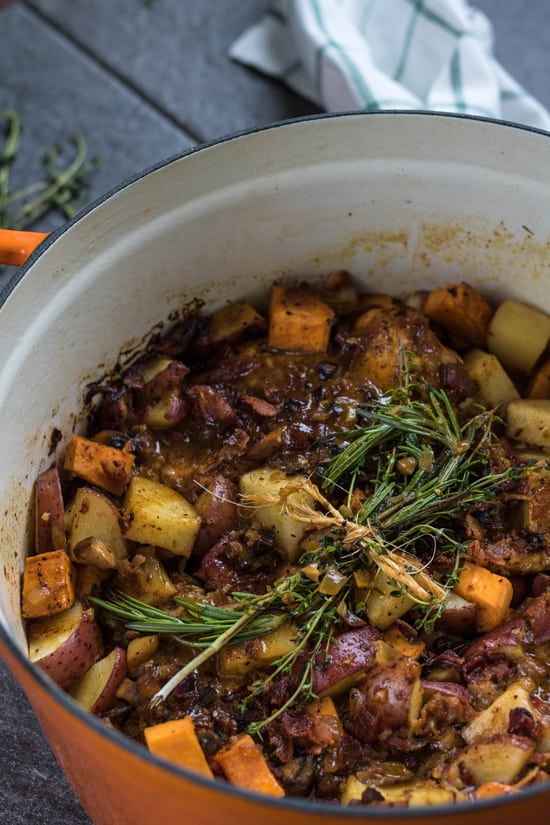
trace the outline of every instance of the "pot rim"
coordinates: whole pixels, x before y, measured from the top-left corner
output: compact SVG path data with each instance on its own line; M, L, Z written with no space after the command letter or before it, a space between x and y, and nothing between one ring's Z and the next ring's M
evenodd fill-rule
M238 798L256 805L266 805L281 811L287 810L324 817L333 817L336 807L327 803L295 797L277 798L249 791L199 775L153 754L145 747L129 737L104 725L98 717L82 708L64 691L31 662L0 623L0 641L25 671L27 676L68 712L112 744L126 750L131 756L151 762L155 767L220 794ZM74 225L110 198L148 175L196 153L233 140L275 129L297 126L303 123L344 118L374 116L391 118L395 116L451 118L461 121L481 122L522 132L531 132L550 139L550 132L532 126L489 117L441 111L390 109L371 111L347 111L315 114L282 120L226 134L209 141L202 142L156 163L125 179L88 204L72 219L51 232L14 274L0 292L0 309L11 293L42 254ZM458 813L467 816L469 811L495 810L508 804L548 793L548 784L542 783L524 789L518 794L502 795L488 799L429 807L388 809L357 806L340 806L337 816L357 820L368 820L372 815L395 823L431 819L435 821L447 814Z

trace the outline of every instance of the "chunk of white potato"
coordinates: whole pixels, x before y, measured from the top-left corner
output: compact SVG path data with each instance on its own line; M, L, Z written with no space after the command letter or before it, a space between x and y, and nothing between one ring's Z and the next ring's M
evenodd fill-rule
M218 672L225 677L235 677L244 676L256 669L264 667L284 655L295 649L297 642L297 630L286 622L280 626L264 636L245 642L223 648L218 655Z
M508 729L511 711L517 708L527 710L537 722L541 717L531 700L528 688L528 683L517 682L511 685L486 708L476 716L462 729L461 734L465 741L470 744L482 738L486 738L495 734L505 733Z
M399 591L394 582L380 573L374 580L371 588L368 592L365 599L366 612L370 623L379 629L384 630L391 626L394 622L412 608L414 601L407 595Z
M467 374L476 384L475 396L477 400L491 408L496 408L520 397L515 385L495 355L478 349L472 349L465 355L463 360Z
M135 565L132 571L121 577L118 585L119 589L131 596L153 606L158 606L163 604L177 593L177 589L171 580L162 562L153 555L149 555L151 548L143 548L145 557L141 564Z
M364 792L374 787L382 796L385 801L393 805L403 805L409 807L429 807L455 803L466 798L457 788L441 785L432 780L403 782L379 786L363 782L357 777L353 775L347 778L340 801L344 805L361 801Z
M494 314L489 326L488 339L488 348L491 353L497 356L504 368L512 373L530 373L536 362L547 346L550 336L550 317L546 314L524 304L511 300L504 300Z
M506 410L506 433L509 438L519 442L544 448L550 447L550 399L519 399L509 403Z
M134 476L125 495L123 505L124 515L129 525L125 537L139 543L160 547L180 556L189 557L201 523L201 518L190 503L181 495L167 486L141 476Z
M550 533L550 470L540 462L538 467L531 467L523 475L522 484L525 488L525 497L519 499L516 505L514 525L525 530L536 533Z
M257 496L259 502L254 504L254 515L263 527L274 530L276 545L283 557L290 562L296 561L301 552L300 543L308 524L295 518L285 510L282 495L289 484L297 485L309 483L306 476L288 476L281 471L267 467L245 473L240 480L240 493L250 501ZM287 505L306 505L314 508L315 500L306 490L297 489L286 497ZM262 497L273 499L274 503L262 503Z
M448 773L448 779L459 788L464 787L464 777L468 777L468 785L471 780L474 785L480 785L486 782L499 782L512 785L529 762L535 750L534 745L524 738L504 734L500 734L493 737L488 741L479 741L465 747L450 765Z
M121 532L119 511L113 502L108 496L93 488L87 487L82 487L77 490L69 511L72 516L70 531L69 546L71 558L75 558L74 549L79 543L91 537L99 540L109 547L117 559L127 558L127 551L126 544Z

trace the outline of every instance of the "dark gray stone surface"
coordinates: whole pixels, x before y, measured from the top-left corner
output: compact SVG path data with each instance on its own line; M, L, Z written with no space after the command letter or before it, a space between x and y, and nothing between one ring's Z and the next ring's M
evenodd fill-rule
M235 38L260 17L270 0L191 0L155 0L147 6L140 0L53 0L31 0L29 4L94 55L142 94L152 105L169 114L200 142L228 133L278 120L319 111L279 83L264 77L232 61L228 56L228 48Z
M41 172L40 157L44 148L81 130L86 136L91 154L102 155L102 168L97 174L89 197L96 197L134 173L198 141L207 140L243 128L310 113L315 109L283 86L231 61L226 54L231 41L262 14L270 0L155 0L148 6L141 0L30 0L3 8L6 0L0 0L0 107L14 106L23 117L25 129L14 180L22 185L36 179ZM24 696L0 661L0 825L84 825L89 822L67 786ZM550 49L549 0L478 0L477 5L490 15L495 27L497 57L516 79L550 108L550 87L547 82ZM62 216L51 214L34 228L48 231L62 222Z
M2 709L0 713L0 824L9 825L89 825L90 820L80 806L66 782L42 734L41 730L25 697L0 660L0 695L2 699Z
M22 119L23 129L19 152L12 169L12 189L41 180L43 176L42 155L48 146L63 144L66 148L65 159L68 163L73 156L71 138L78 133L85 135L90 156L100 156L101 166L93 176L88 199L98 197L122 181L154 163L194 145L194 138L153 109L132 89L105 70L101 64L80 50L69 40L22 5L14 4L0 11L0 29L3 45L0 51L0 108L15 109ZM49 231L65 221L62 213L50 213L35 224L34 228L40 231ZM10 277L7 269L0 268L0 287Z

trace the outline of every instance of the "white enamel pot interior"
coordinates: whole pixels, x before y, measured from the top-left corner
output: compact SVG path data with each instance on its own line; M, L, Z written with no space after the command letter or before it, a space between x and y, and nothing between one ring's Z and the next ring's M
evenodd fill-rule
M0 525L0 641L4 655L28 694L78 795L96 823L147 825L151 790L143 787L133 808L102 810L101 796L110 792L107 780L95 775L80 783L68 762L79 758L79 744L72 741L70 752L60 730L50 730L56 714L90 730L107 751L155 766L166 797L179 782L189 796L189 823L257 823L260 816L270 822L283 815L292 822L330 821L476 823L512 823L529 808L532 821L539 821L550 794L543 788L465 808L418 812L321 809L321 805L299 800L266 801L194 778L184 771L169 767L88 717L26 660L25 635L19 613L20 575L26 551L32 550L29 530L33 479L57 458L73 429L79 425L87 383L114 365L120 354L133 350L160 321L166 324L191 297L200 296L213 308L239 296L260 300L275 277L315 278L334 268L345 268L370 289L401 295L413 289L466 279L492 299L512 296L550 312L550 135L510 125L468 118L411 113L347 114L287 123L227 139L164 163L111 193L42 245L6 291L0 314L0 492L3 516ZM161 817L164 825L178 821L167 808ZM194 807L194 788L203 801ZM64 436L55 447L58 430Z

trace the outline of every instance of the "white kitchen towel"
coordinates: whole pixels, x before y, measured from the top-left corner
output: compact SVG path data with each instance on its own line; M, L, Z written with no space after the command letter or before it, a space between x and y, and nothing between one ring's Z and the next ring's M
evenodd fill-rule
M416 109L474 114L511 121L550 130L550 114L507 73L493 55L493 29L486 15L463 0L276 0L262 19L233 42L230 52L232 58L282 80L299 93L327 111L402 109Z

